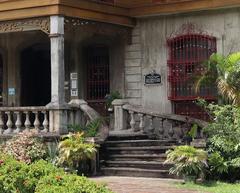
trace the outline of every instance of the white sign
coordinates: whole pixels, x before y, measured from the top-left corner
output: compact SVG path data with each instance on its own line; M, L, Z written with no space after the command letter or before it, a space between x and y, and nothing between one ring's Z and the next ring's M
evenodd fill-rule
M15 94L15 88L8 88L8 95L10 96L14 96Z
M72 73L70 74L71 84L71 97L77 97L78 95L78 74L76 73Z

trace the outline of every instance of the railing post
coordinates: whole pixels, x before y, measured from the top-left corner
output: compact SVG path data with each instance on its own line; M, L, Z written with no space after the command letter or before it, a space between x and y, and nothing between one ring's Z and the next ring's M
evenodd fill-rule
M127 118L126 113L123 108L123 105L127 104L127 101L122 99L117 99L113 101L112 104L114 107L114 131L119 131L128 129L127 128Z
M15 123L16 127L16 131L15 129L14 133L18 133L21 132L21 128L22 124L21 119L21 112L17 111L14 113L17 115L17 119Z
M42 112L44 116L43 126L44 128L43 132L49 132L49 127L48 129L49 123L47 115L47 111L42 111Z
M30 120L29 113L28 111L24 111L24 112L26 116L26 118L24 124L26 131L29 132L30 130L31 124Z
M13 123L11 119L12 118L11 113L12 112L8 111L6 112L8 119L8 120L6 124L7 126L7 130L5 130L4 134L8 134L12 133L12 129Z
M33 112L35 115L34 127L37 132L40 132L40 123L38 115L39 115L38 112L39 111L35 111Z
M4 129L4 125L3 118L2 111L0 111L0 134L3 134Z
M139 127L140 131L144 132L144 125L145 127L144 119L144 115L140 113L138 115L140 120Z

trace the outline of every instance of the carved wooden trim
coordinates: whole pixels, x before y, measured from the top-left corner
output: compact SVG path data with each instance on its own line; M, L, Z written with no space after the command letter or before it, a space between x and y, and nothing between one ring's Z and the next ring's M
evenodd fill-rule
M19 20L8 21L0 22L0 33L18 32L27 31L40 30L47 34L50 34L50 18L48 17L41 17L39 18L35 18Z

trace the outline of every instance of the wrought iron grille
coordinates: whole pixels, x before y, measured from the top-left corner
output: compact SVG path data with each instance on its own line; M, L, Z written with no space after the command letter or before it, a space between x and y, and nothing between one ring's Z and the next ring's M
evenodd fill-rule
M109 51L107 47L103 46L96 46L92 47L87 48L87 100L91 106L97 110L101 113L104 113L105 97L110 91L109 67Z
M185 115L193 115L195 111L200 114L204 112L197 112L200 110L198 108L193 106L193 101L199 97L200 97L206 100L216 100L216 96L217 92L214 83L206 85L201 86L198 93L195 92L194 85L195 80L194 77L201 75L204 70L202 63L208 59L209 59L210 55L216 52L216 38L207 35L197 34L186 34L168 40L169 54L168 66L169 68L169 75L168 77L170 89L169 90L169 100L174 101L174 107L175 113ZM203 115L197 115L193 117L201 118L200 117L204 118Z
M0 56L0 106L3 106L3 59L1 55Z

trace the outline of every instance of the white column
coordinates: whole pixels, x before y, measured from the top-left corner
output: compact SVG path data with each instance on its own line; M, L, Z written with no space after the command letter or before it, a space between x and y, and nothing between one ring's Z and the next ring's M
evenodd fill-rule
M51 103L47 106L51 109L49 114L49 128L50 132L54 132L62 134L67 132L67 105L65 102L65 94L64 85L65 79L64 56L64 17L62 16L51 16L50 19L50 29L51 51Z
M51 16L50 19L50 30L51 50L51 106L60 106L64 104L65 104L65 98L64 83L65 79L64 58L64 17L62 16Z

